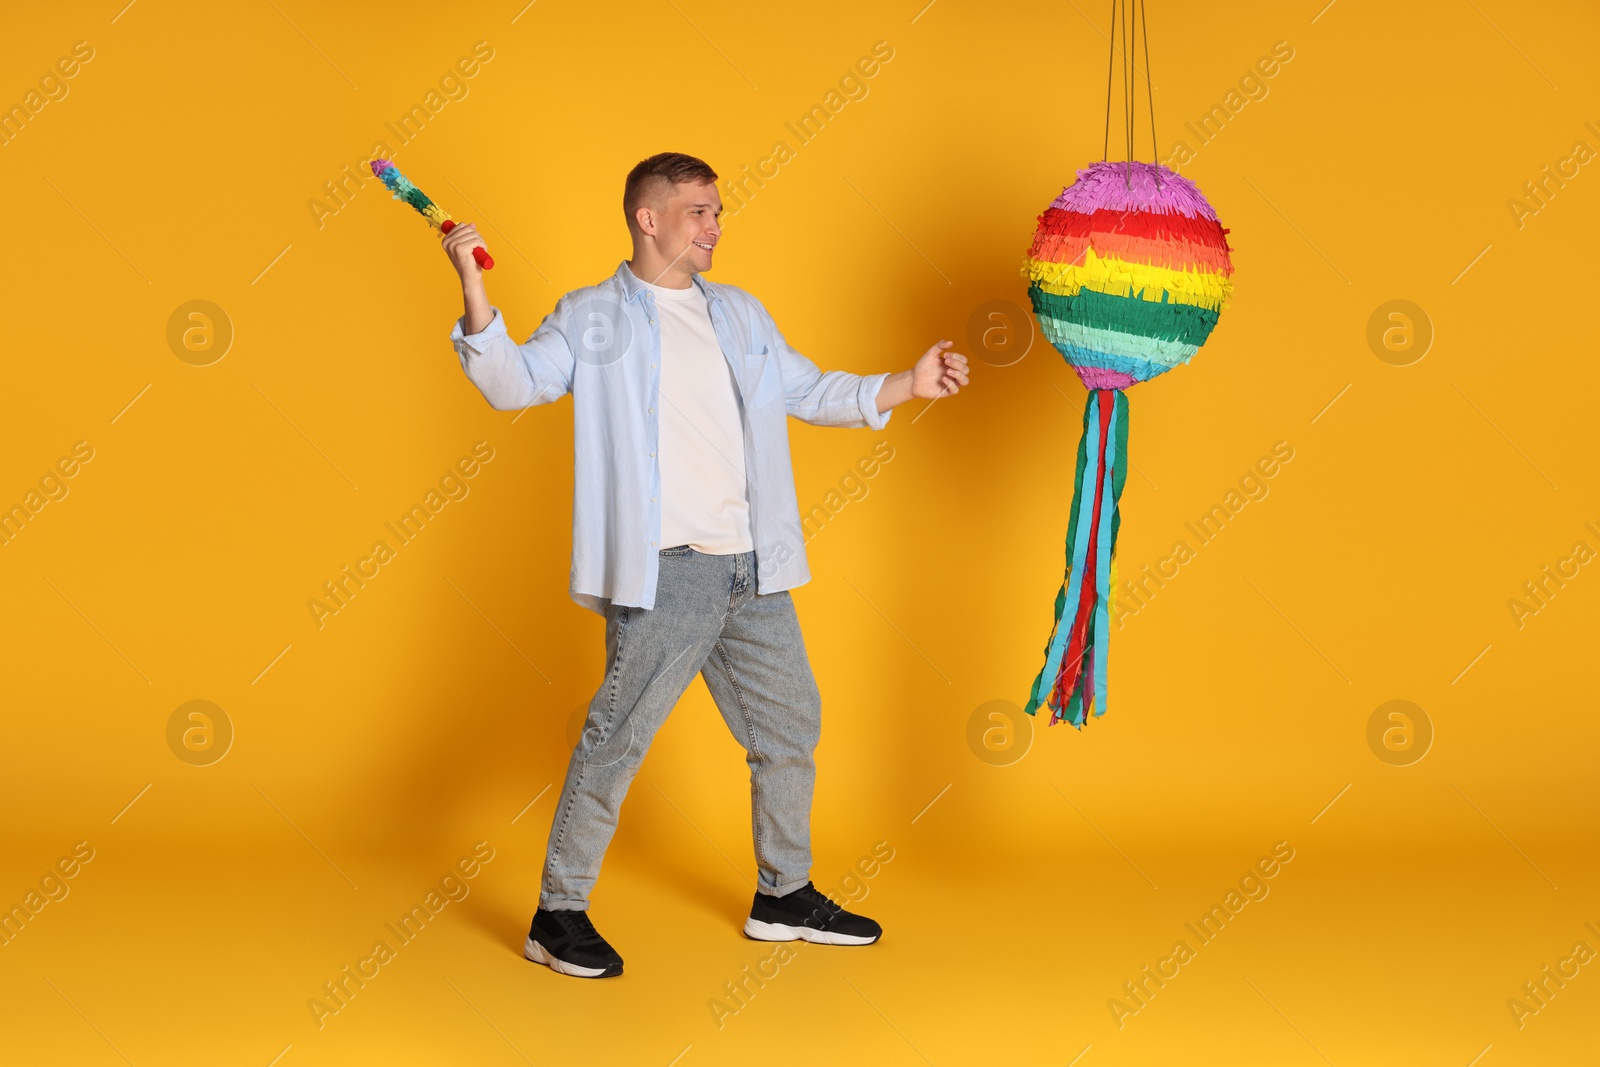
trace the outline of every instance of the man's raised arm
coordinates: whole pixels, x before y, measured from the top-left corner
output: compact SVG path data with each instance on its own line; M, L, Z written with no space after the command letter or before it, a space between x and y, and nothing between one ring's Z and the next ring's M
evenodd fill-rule
M474 247L486 247L471 223L458 225L443 237L443 246L461 280L465 314L455 323L450 336L464 371L494 409L516 410L556 400L571 390L574 361L573 351L560 325L565 321L564 296L525 344L519 345L510 339L500 310L489 304L481 270L471 254Z

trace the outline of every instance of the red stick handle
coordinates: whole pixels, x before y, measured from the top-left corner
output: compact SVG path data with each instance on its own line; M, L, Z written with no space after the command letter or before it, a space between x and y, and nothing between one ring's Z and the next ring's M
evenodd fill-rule
M488 270L493 268L494 260L483 247L474 247L472 251L474 259L482 270ZM441 231L447 234L458 224L453 220L446 220L441 226Z

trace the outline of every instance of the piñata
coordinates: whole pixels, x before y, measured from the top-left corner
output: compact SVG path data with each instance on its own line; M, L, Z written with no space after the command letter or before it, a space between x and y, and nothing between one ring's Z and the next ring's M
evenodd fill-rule
M1031 715L1043 704L1051 711L1051 724L1065 720L1081 728L1087 714L1104 715L1112 583L1111 564L1120 523L1118 505L1126 477L1128 405L1124 390L1188 361L1208 338L1231 294L1231 250L1216 214L1193 183L1159 164L1126 161L1092 163L1042 213L1025 266L1033 309L1044 334L1088 388L1066 543L1066 574L1055 602L1055 623L1025 709Z

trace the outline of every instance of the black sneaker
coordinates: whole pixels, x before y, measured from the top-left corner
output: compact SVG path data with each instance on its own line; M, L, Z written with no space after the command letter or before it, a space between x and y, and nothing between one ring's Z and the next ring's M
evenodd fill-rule
M597 931L583 910L547 910L540 907L536 912L524 950L526 959L546 965L558 973L577 977L598 978L622 975L623 960Z
M881 937L882 929L875 921L845 910L818 890L808 881L804 886L781 897L756 893L750 916L744 926L744 933L749 938L765 941L792 941L798 939L821 944L846 945L864 945L873 943Z

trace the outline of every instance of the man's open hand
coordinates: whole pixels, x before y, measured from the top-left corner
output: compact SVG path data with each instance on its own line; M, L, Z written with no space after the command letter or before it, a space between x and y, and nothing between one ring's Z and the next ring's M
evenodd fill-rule
M953 395L963 386L968 385L968 361L966 356L952 351L953 341L941 340L928 349L917 361L911 371L911 394L916 397L930 399Z

